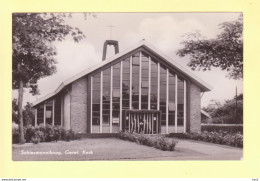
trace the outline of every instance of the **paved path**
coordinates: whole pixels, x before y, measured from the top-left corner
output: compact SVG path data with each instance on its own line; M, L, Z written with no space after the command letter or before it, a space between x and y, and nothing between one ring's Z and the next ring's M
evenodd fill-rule
M243 149L229 146L210 143L198 141L189 140L175 139L179 142L178 143L175 149L175 153L185 153L185 155L181 155L174 157L170 158L166 158L160 157L152 159L154 160L205 160L242 160L243 156Z
M89 139L85 139L68 142L63 141L47 143L41 143L37 145L31 143L27 143L22 145L13 144L13 160L16 161L76 161L99 160L240 160L242 157L242 149L214 144L208 143L184 140L179 140L177 145L175 151L162 151L154 148L136 144L128 141L124 141L116 138L101 138L95 139L91 138ZM42 154L38 152L51 152L51 154ZM21 154L24 153L28 153L30 152L35 154Z

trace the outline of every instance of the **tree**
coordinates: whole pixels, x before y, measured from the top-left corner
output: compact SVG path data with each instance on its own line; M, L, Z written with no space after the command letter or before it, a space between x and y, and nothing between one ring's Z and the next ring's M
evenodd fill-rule
M35 114L33 109L32 107L32 103L27 102L27 103L22 110L23 116L23 125L29 125L33 123L34 118L34 114ZM19 124L18 112L18 108L17 99L14 98L12 101L12 122L17 123L15 124Z
M181 43L184 44L184 48L178 50L176 54L182 57L188 55L190 56L190 61L187 65L193 70L209 70L213 67L218 67L229 72L228 74L229 78L238 79L243 78L243 18L242 13L237 21L225 22L219 25L222 31L217 37L216 39L206 39L198 32L188 34L185 36L186 40Z
M22 107L23 97L23 88L30 88L30 92L34 95L39 94L37 83L38 79L54 74L56 71L55 60L56 50L52 43L55 41L63 41L67 35L71 36L75 42L77 42L86 36L78 29L65 24L64 18L70 16L70 14L62 13L14 13L12 17L12 49L13 47L12 56L12 89L18 89L18 106L19 128L19 142L24 144L23 121Z
M27 103L24 107L23 113L23 117L24 125L29 126L27 125L32 125L35 115L35 112L32 107L32 103L27 102Z
M205 108L202 109L206 111L211 115L213 122L213 123L232 124L242 124L243 122L243 94L241 94L237 96L237 106L236 103L236 98L235 98L228 100L225 101L224 104L222 104L218 101L214 100L211 100L211 104L210 104Z
M19 121L18 114L18 108L17 99L13 99L12 102L12 122L16 123L17 125L19 122L18 119Z

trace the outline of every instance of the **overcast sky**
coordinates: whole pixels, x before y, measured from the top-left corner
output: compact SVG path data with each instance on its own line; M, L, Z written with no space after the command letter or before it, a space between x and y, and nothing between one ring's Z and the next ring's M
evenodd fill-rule
M198 31L203 35L209 38L215 38L220 31L218 25L223 22L237 20L240 13L96 13L96 17L88 16L85 21L83 14L75 13L70 19L66 20L68 24L79 28L87 37L78 43L73 42L70 38L62 42L55 43L57 50L57 73L51 76L39 80L40 95L34 96L30 95L26 89L24 96L24 104L27 102L32 102L41 97L53 91L59 86L61 82L87 68L97 63L102 61L102 52L104 41L110 39L119 40L119 51L127 49L135 45L143 39L149 42L166 55L176 61L185 66L189 60L187 57L182 58L176 55L176 51L183 46L180 43L183 39L182 35L189 32ZM207 106L213 98L222 102L227 99L232 99L235 95L235 88L238 87L238 93L243 92L243 80L234 80L226 78L227 72L217 69L210 71L192 71L199 77L213 87L213 91L205 92L201 100L202 106ZM112 48L108 48L108 56L113 56ZM13 91L13 97L17 97L17 91ZM111 32L109 26L114 25Z

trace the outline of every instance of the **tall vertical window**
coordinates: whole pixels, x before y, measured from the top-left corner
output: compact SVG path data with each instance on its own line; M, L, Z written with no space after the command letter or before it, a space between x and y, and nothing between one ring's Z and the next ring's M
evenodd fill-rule
M175 93L176 95L175 88L175 75L171 72L169 72L169 96L168 111L169 109L168 114L168 119L169 125L175 125L175 109L176 111L175 105L176 107L175 100Z
M103 97L102 109L103 113L102 114L102 119L103 129L106 125L109 129L110 121L110 83L111 69L109 68L103 71L103 94L102 99Z
M122 109L129 109L130 90L130 58L125 59L122 63L123 63L123 73L122 77L123 75L122 84Z
M182 126L183 125L184 117L184 80L178 78L177 89L177 105L178 103L177 112L177 124L178 126Z
M166 67L162 66L160 68L160 109L162 113L161 118L161 125L166 125L166 77L167 79Z
M55 106L55 116L54 119L55 117L54 121L54 125L61 125L61 98L59 94L57 97L56 95Z
M53 108L53 101L51 100L47 102L46 105L46 113L45 111L46 124L52 125L52 121L53 113L52 115L53 110L52 106Z
M142 71L141 77L142 75L141 82L141 109L148 109L148 97L149 81L149 57L146 53L142 52L142 67L141 71Z
M37 124L40 125L38 124L43 124L44 122L43 117L44 119L44 106L42 103L41 105L37 107Z
M92 125L100 125L100 87L101 89L100 84L101 73L100 72L96 74L93 76L93 80L92 87L93 85L92 92Z
M136 53L136 54L132 56L132 108L135 109L139 109L139 76L140 70L139 72L140 60L140 53Z
M151 59L151 78L150 95L150 108L154 110L157 110L157 98L158 100L157 96L158 90L157 91L158 87L158 66L155 60Z
M120 115L120 62L113 66L113 83L112 102L112 109L113 107L112 114L112 122L113 128L119 129L120 123L119 119Z

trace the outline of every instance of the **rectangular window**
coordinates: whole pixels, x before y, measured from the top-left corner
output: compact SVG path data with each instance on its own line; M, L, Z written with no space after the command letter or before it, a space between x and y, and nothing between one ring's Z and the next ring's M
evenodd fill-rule
M151 82L150 89L150 109L155 110L157 110L157 98L158 94L157 96L158 90L158 66L156 62L157 61L152 58L151 59L151 79L150 84Z
M148 54L147 54L144 52L142 52L142 61L141 59L142 63L141 70L142 71L141 78L141 109L148 109L148 94L149 90L148 92L149 84L149 58Z
M93 76L92 81L93 79L92 84L92 125L97 126L101 125L100 124L100 84L101 78L101 74L100 72L94 75Z
M122 64L123 68L123 72L122 70L123 75L122 84L122 109L129 109L129 104L130 94L129 96L130 90L130 58L128 58L122 61L123 65Z
M166 71L166 67L162 66L160 68L160 109L162 112L162 121L161 125L166 125L166 79L167 75Z
M112 132L116 132L119 131L120 121L119 122L120 114L120 81L121 75L120 77L121 68L120 70L121 64L121 62L119 62L113 66L113 78L112 97L113 95L112 100Z
M110 85L111 79L110 81L111 75L111 69L109 68L103 71L103 94L102 117L102 133L109 133L109 129L104 128L107 127L109 128L110 122Z
M168 102L169 100L168 109L168 115L169 125L174 126L175 124L175 113L176 109L175 96L175 74L173 72L169 71L169 93Z
M140 72L139 68L140 62L140 53L137 53L132 56L132 108L135 109L139 109L139 76Z
M177 98L177 104L178 102L177 111L177 125L179 126L183 126L184 116L184 80L183 80L178 77L177 90L178 91Z

